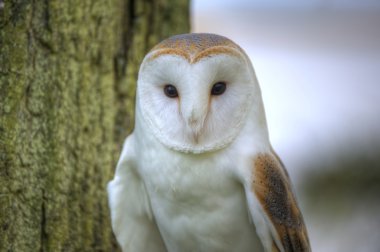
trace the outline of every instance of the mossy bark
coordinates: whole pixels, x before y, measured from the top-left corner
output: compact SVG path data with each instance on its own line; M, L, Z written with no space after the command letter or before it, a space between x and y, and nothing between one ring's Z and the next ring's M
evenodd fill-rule
M133 126L134 94L138 67L144 55L151 46L161 39L173 34L188 32L189 28L188 0L87 0L75 1L49 0L11 0L0 3L0 251L112 251L114 247L107 203L106 184L111 179L122 142Z

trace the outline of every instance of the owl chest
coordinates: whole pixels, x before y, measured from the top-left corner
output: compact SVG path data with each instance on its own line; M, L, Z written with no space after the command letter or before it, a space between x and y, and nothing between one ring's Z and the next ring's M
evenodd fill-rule
M153 213L169 251L231 251L231 246L237 251L246 251L245 248L251 248L255 235L254 227L249 220L244 192L242 187L231 175L230 170L234 165L232 161L222 158L208 157L204 159L195 159L183 157L166 157L145 162L143 177L148 193ZM236 244L242 248L237 250Z
M143 179L148 190L152 197L161 199L162 201L175 202L175 204L191 204L196 203L201 204L206 199L211 200L211 197L216 197L220 194L228 193L229 190L234 190L232 187L236 186L226 167L230 165L226 159L223 163L211 157L205 158L197 158L179 155L179 156L162 155L160 158L145 158L146 162L140 167L143 167Z

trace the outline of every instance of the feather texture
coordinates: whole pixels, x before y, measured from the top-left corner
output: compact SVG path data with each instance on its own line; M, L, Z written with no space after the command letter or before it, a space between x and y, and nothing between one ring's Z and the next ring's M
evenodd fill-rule
M310 251L310 247L308 237L303 218L293 194L289 178L281 164L272 154L259 154L254 161L254 165L252 183L252 187L251 189L258 199L264 211L274 228L276 232L273 237L276 242L277 250L279 247L281 251L292 251L296 252L300 251Z
M166 249L154 219L150 205L150 200L146 192L145 186L136 169L136 164L133 137L129 137L124 145L120 159L118 163L114 179L108 185L109 204L111 212L112 227L118 242L123 251L134 252L139 252L143 251L150 252L164 252Z

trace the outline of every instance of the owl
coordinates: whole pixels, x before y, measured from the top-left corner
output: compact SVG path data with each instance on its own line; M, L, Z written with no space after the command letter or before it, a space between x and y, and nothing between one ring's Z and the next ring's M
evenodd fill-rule
M311 251L306 228L286 170L270 144L260 88L251 63L245 52L229 38L213 34L192 33L173 36L159 43L145 57L140 67L137 84L134 132L125 140L114 178L107 186L113 231L123 251L134 252L156 252L165 251L176 252L199 251L209 252L282 251Z

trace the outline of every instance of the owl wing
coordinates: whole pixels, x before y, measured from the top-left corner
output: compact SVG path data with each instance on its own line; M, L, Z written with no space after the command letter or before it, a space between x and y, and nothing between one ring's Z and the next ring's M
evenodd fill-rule
M107 186L111 215L112 227L117 240L123 251L133 252L150 251L166 251L166 249L152 214L149 198L143 182L138 174L136 167L133 139L133 135L128 137L124 145L121 156L117 165L114 178Z
M258 234L266 251L300 252L307 251L311 251L307 232L300 209L297 204L288 175L282 163L274 152L273 153L261 154L254 158L253 167L250 172L250 176L245 183L245 191L250 213L256 228Z

